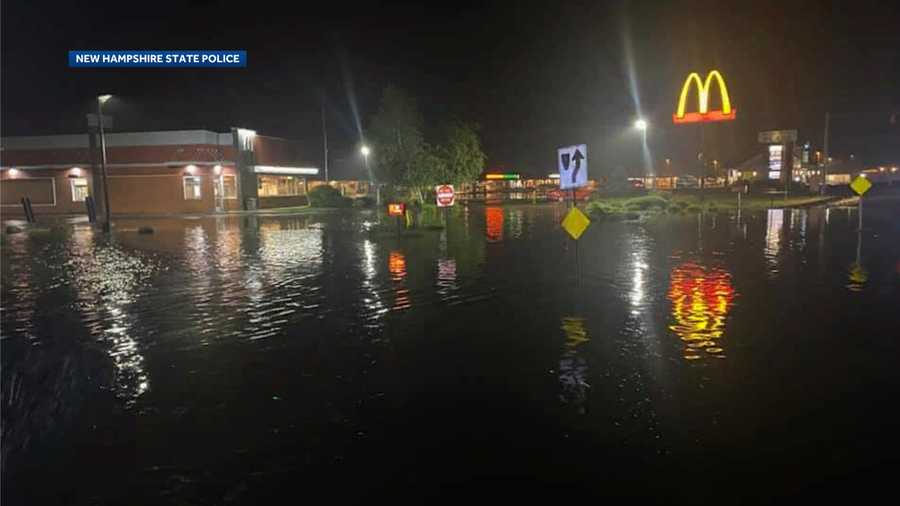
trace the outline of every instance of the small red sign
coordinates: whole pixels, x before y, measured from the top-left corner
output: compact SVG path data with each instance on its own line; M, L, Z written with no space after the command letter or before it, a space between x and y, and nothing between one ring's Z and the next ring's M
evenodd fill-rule
M455 192L452 185L440 185L435 187L436 197L436 203L438 207L446 207L453 206L455 202Z
M403 216L405 209L405 204L401 203L388 203L388 216Z

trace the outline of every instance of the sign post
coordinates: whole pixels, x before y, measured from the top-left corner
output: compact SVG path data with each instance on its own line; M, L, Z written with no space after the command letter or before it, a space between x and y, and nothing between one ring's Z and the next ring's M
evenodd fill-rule
M404 203L388 203L388 215L394 217L395 217L398 239L401 235L402 225L402 219L405 214L406 208Z
M863 216L863 195L872 187L872 183L864 176L860 175L855 178L849 185L852 190L859 196L858 207L858 231L862 232Z
M571 190L572 198L572 205L561 225L575 242L575 264L577 273L578 261L578 240L583 233L590 224L589 218L576 207L576 189L588 185L587 149L585 144L564 147L558 149L558 162L560 191Z
M455 191L453 185L446 184L444 185L439 185L435 187L436 201L437 208L444 208L443 215L445 228L448 227L448 211L455 203Z
M736 117L737 109L732 106L725 80L718 70L710 70L704 81L697 72L691 72L686 79L682 87L676 110L673 116L673 124L679 124L700 123L700 151L697 158L700 163L700 194L701 200L705 199L705 186L707 174L707 167L705 151L705 123L710 122L733 121ZM714 81L718 85L721 104L720 109L710 109L710 88ZM688 98L692 88L697 88L697 112L687 112Z

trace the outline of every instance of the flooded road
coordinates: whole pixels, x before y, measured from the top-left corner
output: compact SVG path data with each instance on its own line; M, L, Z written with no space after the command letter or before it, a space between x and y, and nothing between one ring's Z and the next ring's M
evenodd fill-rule
M859 484L876 489L900 467L894 401L900 389L900 207L889 203L866 207L866 231L857 235L854 209L769 210L737 220L725 214L670 216L647 221L594 223L575 248L559 226L566 209L553 205L461 208L444 231L423 231L418 238L371 238L364 230L372 215L354 211L295 216L259 216L153 221L155 235L136 234L145 221L121 221L111 242L82 224L51 233L8 235L2 264L2 455L4 504L241 504L327 496L335 503L391 497L421 502L488 494L506 498L564 497L569 494L619 495L677 503L763 503L775 497L848 493Z

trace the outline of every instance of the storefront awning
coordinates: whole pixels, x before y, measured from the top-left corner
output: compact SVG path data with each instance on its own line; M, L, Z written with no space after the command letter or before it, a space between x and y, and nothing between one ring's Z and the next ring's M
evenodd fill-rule
M261 174L292 175L316 175L320 172L318 168L310 167L290 167L278 166L254 165L252 170L256 173Z

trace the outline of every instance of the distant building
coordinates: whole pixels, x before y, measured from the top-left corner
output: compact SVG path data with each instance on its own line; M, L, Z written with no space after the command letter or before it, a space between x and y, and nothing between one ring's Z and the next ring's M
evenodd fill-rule
M252 130L233 128L231 132L221 133L204 130L189 130L109 133L105 134L110 208L113 214L150 214L209 213L243 209L267 208L307 204L307 177L318 174L318 169L302 162L300 150L294 142L279 138L258 135ZM4 214L21 213L21 198L29 197L37 213L71 214L85 212L85 197L93 194L100 210L103 206L99 141L96 134L85 134L0 138L0 201Z

